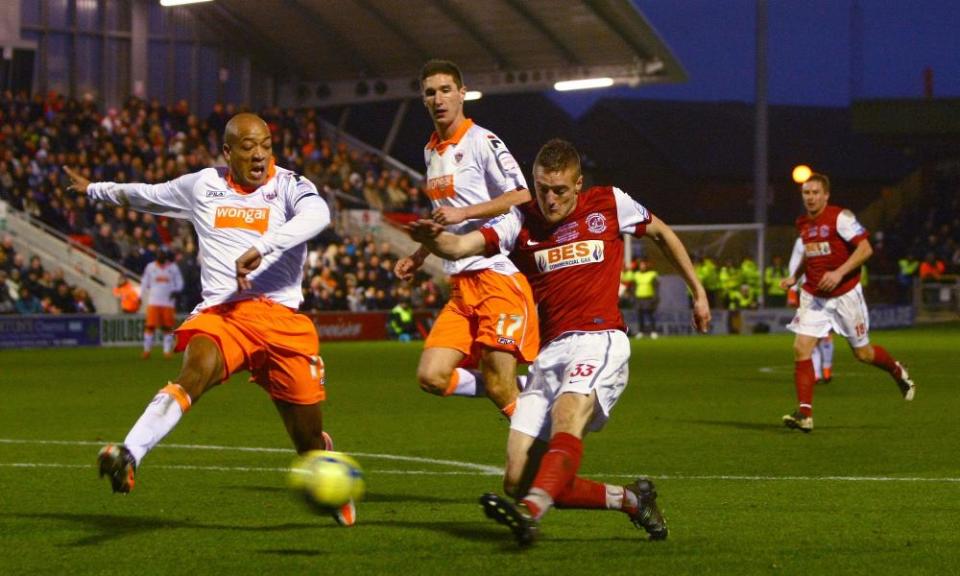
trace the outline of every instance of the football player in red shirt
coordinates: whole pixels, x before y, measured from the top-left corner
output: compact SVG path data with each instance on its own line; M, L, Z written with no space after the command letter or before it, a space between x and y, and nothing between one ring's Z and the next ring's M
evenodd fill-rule
M846 338L858 360L878 367L888 372L896 382L904 399L910 401L914 398L915 386L906 369L881 346L871 344L869 338L869 316L860 282L861 265L873 254L867 232L851 211L829 204L830 184L827 175L813 174L800 188L807 215L798 218L796 222L797 231L804 246L801 268L806 278L800 290L800 303L796 315L787 328L796 333L794 344L795 382L799 407L794 413L783 416L783 422L789 428L810 432L813 428L812 408L813 392L816 378L811 357L817 342L832 330ZM794 286L800 269L780 283L785 289Z
M594 187L583 191L579 155L573 145L562 140L551 140L541 148L534 163L535 199L465 235L449 234L433 221L419 221L408 227L412 237L441 258L457 258L474 254L510 253L514 263L529 279L540 314L541 346L511 421L504 485L507 494L519 500L516 504L496 494L485 494L480 500L488 516L510 527L521 546L534 541L540 520L551 507L623 510L637 527L645 529L651 539L666 539L668 529L656 503L657 494L651 480L641 477L627 487L596 482L577 476L586 432L601 430L628 381L630 345L618 304L619 281L623 260L623 233L650 237L680 272L693 295L693 324L698 331L707 332L711 316L706 293L698 279L686 250L672 229L617 187Z

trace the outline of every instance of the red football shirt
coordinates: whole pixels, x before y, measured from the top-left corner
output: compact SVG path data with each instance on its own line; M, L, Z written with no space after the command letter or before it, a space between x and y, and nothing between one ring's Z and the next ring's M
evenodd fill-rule
M594 187L580 192L573 212L560 222L552 226L545 221L535 200L516 208L506 215L493 219L481 230L486 240L486 254L509 252L513 261L530 282L538 308L542 346L565 333L625 329L625 324L619 309L618 292L623 260L623 232L642 236L651 218L649 211L621 190L613 187Z
M812 218L807 214L796 219L796 227L804 247L805 275L806 279L802 287L806 292L819 297L834 297L839 296L853 289L860 282L860 267L847 274L832 292L822 292L816 287L825 273L837 269L848 259L859 243L868 238L868 232L856 219L853 213L838 206L828 205L817 217Z

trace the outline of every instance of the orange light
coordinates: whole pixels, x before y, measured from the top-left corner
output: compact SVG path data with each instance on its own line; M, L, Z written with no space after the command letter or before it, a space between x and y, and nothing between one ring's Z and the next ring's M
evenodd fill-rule
M792 178L797 184L801 184L805 182L809 179L812 174L812 170L809 166L801 164L795 167L792 172Z

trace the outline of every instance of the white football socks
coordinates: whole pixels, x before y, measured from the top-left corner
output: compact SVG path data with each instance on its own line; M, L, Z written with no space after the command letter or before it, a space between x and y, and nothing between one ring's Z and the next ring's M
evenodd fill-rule
M822 365L823 362L822 355L819 345L814 347L811 356L811 358L813 365L815 377L816 380L820 380L823 378Z
M174 337L173 333L166 333L163 338L163 353L166 355L172 353L174 345Z
M154 335L151 333L144 333L143 340L143 348L144 352L149 353L151 350L153 345Z
M483 383L482 377L479 371L460 368L455 368L457 380L455 388L451 391L449 395L474 397L481 397L487 395Z
M189 396L179 385L171 383L158 392L129 432L125 439L124 444L134 457L138 466L145 455L175 427L184 413L189 409L191 401Z

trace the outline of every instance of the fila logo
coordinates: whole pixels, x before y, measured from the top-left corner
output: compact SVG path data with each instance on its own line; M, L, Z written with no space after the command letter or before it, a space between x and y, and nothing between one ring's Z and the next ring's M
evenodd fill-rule
M535 253L535 258L539 272L549 272L563 268L601 262L604 260L604 242L600 240L585 240L566 244L552 248L540 250Z
M215 228L238 228L256 231L263 235L266 231L269 224L269 208L249 208L224 206L216 208L214 224Z
M223 197L227 194L223 191L219 190L209 190L205 192L205 197L209 198L214 197Z

